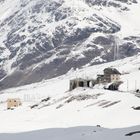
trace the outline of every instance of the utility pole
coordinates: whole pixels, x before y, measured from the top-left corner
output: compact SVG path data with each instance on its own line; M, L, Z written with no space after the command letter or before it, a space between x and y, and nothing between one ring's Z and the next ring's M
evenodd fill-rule
M127 93L129 88L129 83L127 79Z
M119 37L117 36L115 36L114 43L115 41L114 48L114 61L119 59Z
M135 79L135 92L137 89L137 81Z

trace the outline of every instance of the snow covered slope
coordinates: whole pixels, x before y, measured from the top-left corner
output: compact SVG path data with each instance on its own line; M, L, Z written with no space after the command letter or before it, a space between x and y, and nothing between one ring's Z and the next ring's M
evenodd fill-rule
M1 78L0 87L1 89L33 83L42 81L43 79L47 79L58 76L68 72L72 68L80 68L88 64L91 65L107 62L114 60L114 48L117 43L120 48L120 53L118 58L122 58L135 55L140 51L140 34L139 36L140 27L139 12L140 0L68 0L1 0L0 3L0 80Z
M82 127L64 128L51 129L35 131L31 132L14 134L0 134L0 138L4 140L40 140L40 139L43 140L49 139L50 140L87 140L124 140L139 140L140 135L139 132L140 127L138 125L137 127L133 127L121 129L109 129L94 127Z
M140 120L140 110L135 110L132 108L140 106L140 99L135 94L135 90L140 88L140 78L139 80L140 72L140 55L132 57L105 64L89 67L84 68L80 70L70 72L60 77L38 83L25 86L17 88L13 88L8 90L1 91L0 100L0 133L13 133L26 132L36 130L40 130L37 133L43 136L49 135L49 138L55 139L50 133L57 131L61 133L66 132L66 137L72 129L72 135L76 140L77 134L80 140L81 134L84 140L89 136L89 139L98 137L98 128L92 128L88 127L82 128L81 126L95 126L100 125L103 130L101 133L99 128L100 139L104 138L105 134L108 138L110 135L109 133L116 135L122 139L129 139L138 140L139 134L135 134L131 137L126 137L125 134L139 130ZM121 78L124 83L121 86L119 91L109 91L103 89L103 85L98 85L93 88L79 88L69 92L69 80L76 77L89 77L95 78L97 74L102 73L102 70L107 67L114 67L118 69L122 74ZM14 110L6 110L6 100L9 98L21 98L24 105ZM33 136L34 132L29 133L13 134L13 138L20 137L24 135L28 137ZM80 126L77 131L73 134L76 128L65 129L49 130L49 128L63 128L76 127ZM0 138L3 137L12 136L11 134L7 135L0 134ZM89 133L92 130L97 130L97 134ZM139 126L132 128L125 128L127 127L131 127L133 126ZM103 129L105 128L111 128L111 130ZM133 83L137 80L137 85ZM129 83L129 87L125 82ZM113 130L117 128L120 129ZM46 130L42 130L43 129L48 129ZM48 101L48 97L50 98ZM84 136L82 135L84 132Z

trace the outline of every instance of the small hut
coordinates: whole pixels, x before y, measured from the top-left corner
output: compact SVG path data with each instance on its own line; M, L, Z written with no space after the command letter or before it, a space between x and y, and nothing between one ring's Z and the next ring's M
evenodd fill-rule
M11 98L13 99L8 99L7 102L7 109L13 109L22 105L21 100L18 98Z
M70 91L78 87L93 87L95 84L95 80L91 79L86 79L78 78L76 79L70 80L70 90L69 88Z

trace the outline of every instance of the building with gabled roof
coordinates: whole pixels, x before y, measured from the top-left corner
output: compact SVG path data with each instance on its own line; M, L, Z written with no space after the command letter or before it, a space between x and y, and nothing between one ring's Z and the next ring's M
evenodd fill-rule
M97 83L108 83L113 82L120 81L120 77L121 73L115 68L105 68L104 70L104 74L102 75L98 75L97 78Z

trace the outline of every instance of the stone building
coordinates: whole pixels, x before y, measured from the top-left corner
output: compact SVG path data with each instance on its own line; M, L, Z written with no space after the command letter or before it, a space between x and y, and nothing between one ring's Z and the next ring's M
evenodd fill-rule
M98 75L97 78L97 83L107 83L120 81L120 76L121 74L117 69L113 68L107 68L105 69L104 70L104 74L102 75Z
M95 84L95 80L91 79L86 79L78 78L76 79L70 80L70 90L69 88L70 91L78 87L93 87Z

